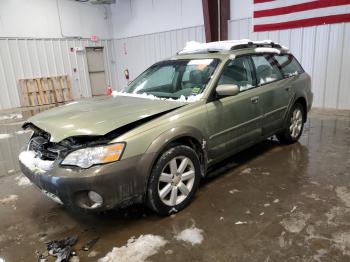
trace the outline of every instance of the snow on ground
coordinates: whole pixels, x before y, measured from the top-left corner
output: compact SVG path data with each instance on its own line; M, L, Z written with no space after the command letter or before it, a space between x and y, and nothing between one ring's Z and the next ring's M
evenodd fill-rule
M14 202L18 200L18 195L10 195L4 198L0 199L0 203L2 204L6 204Z
M247 222L245 221L238 221L234 223L237 225L247 224Z
M184 102L195 102L200 100L202 96L202 94L188 96L187 99L184 95L180 96L181 97L177 99L167 98L162 98L149 94L144 93L140 94L130 93L114 91L113 90L112 94L114 97L118 96L122 96L133 97L150 99L155 100L173 101Z
M184 230L175 236L176 239L180 241L184 241L193 245L200 244L201 244L204 238L202 234L204 230L200 229L197 228L193 226L192 227Z
M252 170L251 168L244 168L246 169L242 170L240 174L251 174Z
M23 175L19 175L21 176L17 176L15 179L17 182L18 186L26 186L31 184L30 180L26 177Z
M0 134L0 139L4 139L8 138L12 136L11 134Z
M23 117L23 115L18 113L14 113L12 114L0 116L0 121L5 120L18 119L22 119Z
M19 154L19 160L28 168L32 171L43 172L50 170L54 161L42 160L36 156L34 151L24 151Z
M155 235L148 234L146 235L142 235L136 239L133 237L127 241L127 245L120 247L115 247L104 257L99 259L98 262L140 262L145 261L151 256L157 253L167 242L163 237Z
M28 129L26 130L21 130L14 132L17 134L24 134L33 132L33 131Z

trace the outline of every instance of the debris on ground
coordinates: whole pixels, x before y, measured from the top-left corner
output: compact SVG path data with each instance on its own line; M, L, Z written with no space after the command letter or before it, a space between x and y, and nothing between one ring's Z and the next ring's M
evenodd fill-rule
M279 199L276 199L272 202L275 203L279 203Z
M89 251L88 257L96 257L98 253L98 252L94 250L90 252Z
M239 173L242 175L243 174L251 174L252 169L251 168L247 168L243 170Z
M234 194L240 192L240 190L234 189L233 189L229 191L230 194Z
M168 243L163 237L155 235L148 234L146 235L142 235L138 238L133 237L127 241L127 245L120 247L115 247L104 257L97 260L100 262L112 262L116 261L121 262L141 262L145 261L150 257L156 254L160 249L162 247Z
M293 213L295 211L297 207L295 206L293 206L292 210L289 212Z
M94 238L88 241L82 248L82 250L87 251L89 251L96 243L99 239L99 237L95 237L97 238Z
M21 176L17 176L15 179L16 182L17 180L17 185L20 186L26 186L31 184L30 180L26 177L23 175L19 175Z
M0 198L0 203L2 204L6 204L17 201L18 199L18 195L10 195L6 197L1 199Z
M165 253L165 255L169 255L173 254L173 250L169 250L171 249L167 250L163 253Z
M76 236L72 236L61 240L53 240L46 243L47 247L48 254L57 258L55 262L62 262L66 261L68 262L70 257L72 256L72 248L75 244L77 241L78 237ZM76 255L75 251L74 253L73 251L73 255Z
M10 169L9 171L8 169L8 174L11 174L15 172L15 170L14 169Z
M264 207L266 207L270 206L270 203L266 203L265 202Z
M247 222L245 221L238 221L234 223L237 225L247 224Z
M175 239L182 241L187 242L193 245L200 244L203 240L204 239L203 234L202 236L203 230L201 229L199 229L194 226L191 226L193 227L184 230L175 236Z

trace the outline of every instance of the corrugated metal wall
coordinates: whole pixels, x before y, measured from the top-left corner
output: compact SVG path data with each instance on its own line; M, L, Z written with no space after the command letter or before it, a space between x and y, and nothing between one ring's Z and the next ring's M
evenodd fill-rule
M288 47L301 63L306 71L312 76L313 81L314 103L314 107L345 109L350 109L350 23L344 23L309 27L286 30L282 30L256 33L252 32L252 18L229 21L229 39L237 39L248 38L254 40L259 40L270 39Z
M25 78L43 77L61 75L70 75L73 87L73 98L87 97L91 97L91 91L86 59L85 52L71 52L70 48L94 46L103 46L105 57L106 81L107 85L116 84L116 75L110 75L115 69L113 56L114 52L113 44L111 40L103 40L95 42L85 39L80 40L68 39L1 39L0 40L0 109L18 107L20 106L18 90L18 80ZM77 68L77 73L73 72L73 68Z
M139 36L114 40L112 41L115 48L116 56L117 88L120 91L127 83L124 76L124 70L128 68L130 75L130 81L136 77L148 67L154 63L163 59L170 57L183 48L186 42L193 40L202 42L205 41L204 26L196 26L182 29Z

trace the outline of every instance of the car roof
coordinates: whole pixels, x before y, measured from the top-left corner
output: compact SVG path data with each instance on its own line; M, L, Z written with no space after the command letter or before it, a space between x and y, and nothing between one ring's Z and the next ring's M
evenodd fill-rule
M241 40L217 41L218 42L201 43L193 41L187 42L186 46L180 51L171 59L199 59L210 58L227 59L227 58L245 54L264 53L289 53L289 50L285 47L281 45L270 40L258 41L254 41L247 39L243 39Z

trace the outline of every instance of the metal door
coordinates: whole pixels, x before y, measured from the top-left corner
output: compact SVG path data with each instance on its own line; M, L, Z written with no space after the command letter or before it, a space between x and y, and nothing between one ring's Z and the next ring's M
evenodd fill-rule
M86 52L88 68L90 82L92 94L94 96L102 95L106 95L106 88L107 88L105 72L104 61L103 47L86 47Z

